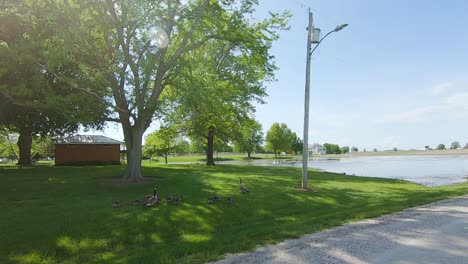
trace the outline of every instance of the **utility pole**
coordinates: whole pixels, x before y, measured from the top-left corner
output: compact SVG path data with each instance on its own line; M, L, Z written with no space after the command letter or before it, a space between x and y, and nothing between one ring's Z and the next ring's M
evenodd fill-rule
M313 26L313 15L309 8L309 16L308 35L307 40L306 73L305 94L304 117L304 122L303 145L303 159L302 164L303 162L302 175L302 189L307 191L308 187L307 185L308 175L308 142L309 120L309 112L310 90L310 73L311 49L312 45L311 41Z

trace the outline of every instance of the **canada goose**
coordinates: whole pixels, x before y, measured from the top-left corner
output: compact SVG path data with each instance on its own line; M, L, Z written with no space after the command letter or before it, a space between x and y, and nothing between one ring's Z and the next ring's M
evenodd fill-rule
M146 207L150 207L156 204L159 200L158 196L156 192L157 188L155 187L153 190L153 196L152 196L147 200L145 205Z
M146 201L152 197L154 195L146 195L146 196L140 199L136 199L133 201L133 205L138 206L136 205L141 205L145 206L146 205Z
M222 199L218 196L212 196L214 197L209 197L208 199L208 203L211 204L212 204L221 200Z
M173 197L171 195L167 195L165 198L165 200L167 203L171 203L173 201Z
M112 206L115 208L120 207L122 204L120 200L115 200L117 201L113 201Z
M233 203L233 199L232 196L228 196L227 198L227 202L228 204L232 204Z
M242 183L242 179L240 178L239 177L240 181L240 189L242 193L248 193L249 191Z
M172 204L173 204L177 205L182 202L183 198L180 194L179 196L174 197L172 200Z

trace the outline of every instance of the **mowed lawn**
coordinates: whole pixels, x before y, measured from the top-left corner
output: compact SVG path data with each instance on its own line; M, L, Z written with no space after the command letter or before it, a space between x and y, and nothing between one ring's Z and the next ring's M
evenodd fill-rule
M468 184L437 188L429 188L401 181L372 178L365 178L318 172L310 172L310 183L319 190L305 192L299 191L301 170L296 168L225 166L208 167L201 165L169 165L145 166L144 175L153 178L153 182L130 186L120 185L112 180L123 172L124 166L63 167L43 166L19 169L14 166L0 166L0 263L201 263L221 258L224 254L253 250L256 245L273 243L349 222L402 210L406 208L450 197L468 193ZM159 195L182 194L185 201L179 205L161 204L153 208L144 208L132 205L132 201L151 193L153 186L158 186ZM213 205L207 204L207 197L233 195L234 204L229 205L224 201ZM244 195L239 192L239 176L252 192ZM124 204L119 208L112 208L112 200L122 200Z
M206 156L201 154L193 154L191 155L169 156L168 159L168 164L175 163L193 163L206 164ZM224 154L214 155L214 161L224 161L245 160L249 160L246 154ZM274 154L252 154L250 160L267 159L275 159ZM296 155L282 155L275 158L282 160L295 160L299 161L302 160L302 156ZM154 157L152 161L148 160L144 160L142 164L149 165L156 163L165 163L165 158L160 156L158 157Z

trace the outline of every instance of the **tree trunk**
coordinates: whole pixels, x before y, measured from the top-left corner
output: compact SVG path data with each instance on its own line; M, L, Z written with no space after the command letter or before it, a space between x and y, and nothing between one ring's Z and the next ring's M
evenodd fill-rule
M251 157L251 152L249 151L247 153L248 155L248 159L252 158Z
M275 149L274 153L275 151L275 159L277 159L277 151Z
M207 142L206 157L207 161L206 165L211 166L215 165L214 160L213 154L214 152L214 128L210 127L208 131Z
M20 166L27 165L32 165L31 155L32 139L31 131L28 129L24 128L20 129L20 134L18 140L17 145L19 149L19 159L17 165L22 165Z
M123 180L127 182L140 182L143 180L142 173L141 165L142 153L142 140L144 129L133 127L128 127L122 126L124 134L126 147L127 147L127 167L124 173Z
M164 155L165 159L165 163L167 166L168 162L168 154L167 153Z

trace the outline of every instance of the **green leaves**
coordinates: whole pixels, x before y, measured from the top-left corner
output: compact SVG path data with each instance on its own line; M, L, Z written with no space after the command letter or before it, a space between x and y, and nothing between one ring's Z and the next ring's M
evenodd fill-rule
M326 154L341 154L342 152L342 150L338 144L335 144L325 143L324 146L326 150Z
M262 129L262 125L257 121L252 119L247 121L246 121L240 129L240 135L234 139L234 150L237 152L247 152L249 156L251 153L257 151L260 149L263 142L264 141Z
M292 140L292 133L285 123L274 123L267 132L266 139L267 144L266 145L266 150L275 152L275 156L278 151L287 151L291 150Z
M162 155L166 157L171 153L179 153L187 151L188 153L188 142L178 135L177 131L175 127L163 127L161 129L146 136L146 142L143 148L143 155L147 157L151 157L157 155Z
M47 135L57 135L76 131L80 123L85 126L102 127L107 108L100 103L96 103L96 99L84 97L82 92L76 89L77 83L91 89L95 84L84 75L66 45L65 33L69 28L70 20L65 17L57 1L29 1L21 0L10 3L2 3L2 8L0 12L0 31L4 44L0 50L1 63L0 68L0 100L3 105L7 105L6 110L0 118L0 124L18 130L27 130L34 134Z

